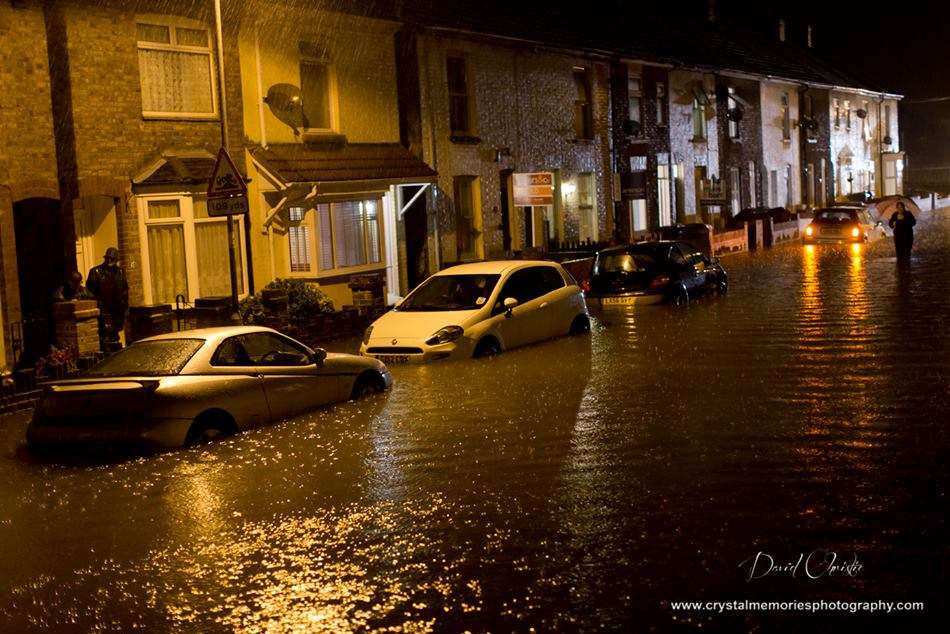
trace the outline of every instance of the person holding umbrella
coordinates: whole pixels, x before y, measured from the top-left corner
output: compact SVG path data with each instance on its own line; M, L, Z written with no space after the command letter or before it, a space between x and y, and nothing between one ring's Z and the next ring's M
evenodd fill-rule
M914 232L913 228L916 224L916 220L913 214L907 210L903 202L898 201L896 211L890 216L889 225L893 230L893 235L898 261L905 261L909 260L913 244L914 236Z

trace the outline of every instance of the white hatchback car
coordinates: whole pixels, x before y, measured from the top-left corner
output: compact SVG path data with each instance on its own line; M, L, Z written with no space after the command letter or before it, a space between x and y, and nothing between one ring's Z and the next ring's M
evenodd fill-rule
M583 292L571 275L557 263L544 261L492 261L459 265L436 273L416 288L402 301L367 328L360 350L361 354L374 357L386 363L421 362L451 357L456 358L487 356L512 348L559 336L589 331L590 324Z

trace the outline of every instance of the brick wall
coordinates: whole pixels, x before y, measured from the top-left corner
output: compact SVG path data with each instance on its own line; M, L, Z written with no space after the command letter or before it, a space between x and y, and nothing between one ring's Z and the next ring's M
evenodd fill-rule
M489 38L468 38L423 31L417 41L420 70L421 125L423 130L424 159L440 173L431 211L437 216L442 261L455 261L457 257L452 177L463 175L479 176L485 256L491 258L504 256L500 172L507 169L517 172L556 171L560 182L574 182L578 173L593 172L596 189L596 212L599 236L605 236L612 228L607 209L611 206L608 133L610 119L608 69L606 62L500 42ZM476 143L457 143L450 140L445 58L451 53L466 57L475 115ZM574 65L590 69L594 140L575 140L573 126L575 91L572 73ZM570 200L562 201L556 187L559 234L563 239L577 239L579 222L576 208ZM512 208L515 244L521 244L520 210ZM511 155L495 161L496 149L507 148Z
M38 0L25 0L16 3L0 2L0 136L0 294L0 324L3 328L4 345L0 347L0 367L12 361L11 356L9 325L21 319L13 212L13 203L24 198L38 196L58 198L57 172L43 8L43 3Z
M94 2L83 0L61 0L56 6L65 36L65 45L60 52L66 59L55 65L53 79L69 89L69 127L61 132L74 140L72 151L61 152L60 174L74 174L77 182L71 188L79 196L105 195L115 198L120 253L130 281L130 302L134 304L143 302L143 287L137 206L131 194L131 178L167 149L202 148L214 153L220 145L220 123L218 119L202 121L174 120L151 120L143 118L136 34L136 12L125 3L117 0ZM224 43L225 47L226 91L232 156L242 170L244 157L240 71L238 59L237 26L240 15L226 3ZM187 2L173 2L161 4L162 13L197 20L213 31L213 7ZM66 237L70 245L74 237L71 231Z

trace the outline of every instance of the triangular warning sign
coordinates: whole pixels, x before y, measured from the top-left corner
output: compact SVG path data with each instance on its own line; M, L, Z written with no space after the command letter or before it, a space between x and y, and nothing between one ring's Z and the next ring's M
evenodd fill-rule
M222 147L219 152L208 186L207 192L208 198L219 198L247 194L246 184L226 150Z

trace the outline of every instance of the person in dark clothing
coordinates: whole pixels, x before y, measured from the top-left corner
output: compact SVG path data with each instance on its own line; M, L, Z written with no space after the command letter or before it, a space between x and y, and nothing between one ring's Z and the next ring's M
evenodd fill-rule
M115 247L111 247L106 250L103 263L91 269L88 274L86 288L94 296L97 301L100 312L100 332L105 350L118 346L119 334L123 328L128 307L128 284L124 271L119 265L119 252Z
M892 215L889 221L889 225L893 230L893 234L896 252L899 260L909 260L913 244L914 236L914 232L913 228L916 224L916 220L912 213L907 211L903 202L897 202L897 210Z

